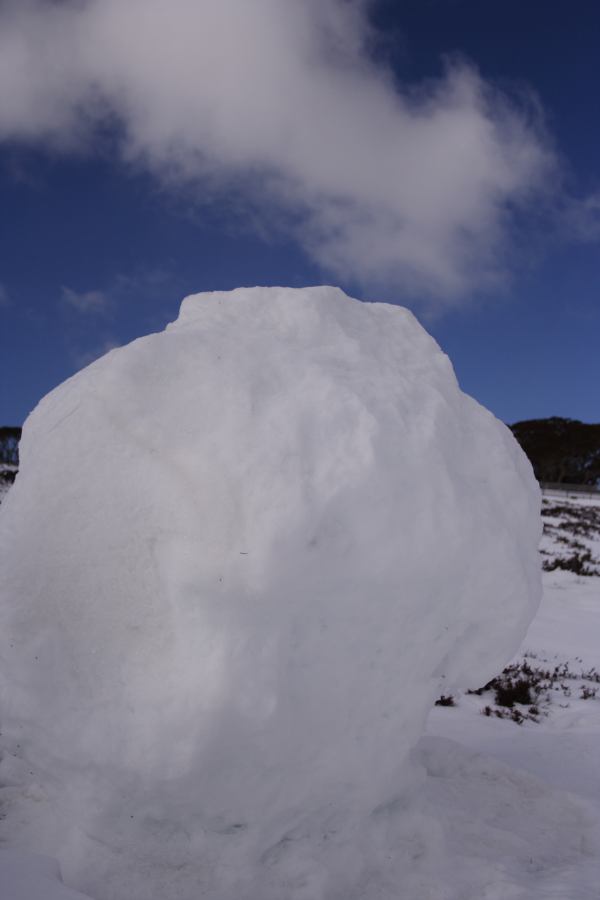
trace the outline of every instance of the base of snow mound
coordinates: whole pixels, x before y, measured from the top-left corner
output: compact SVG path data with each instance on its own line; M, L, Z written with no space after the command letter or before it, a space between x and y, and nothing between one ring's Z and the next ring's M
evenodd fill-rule
M9 791L0 837L59 858L67 882L103 900L307 898L362 897L384 858L397 853L404 839L382 810L400 808L414 778L409 758L436 695L485 683L515 651L539 602L539 494L530 466L507 428L460 391L448 360L409 312L396 306L355 302L336 288L296 289L257 288L187 297L175 324L107 355L52 392L31 415L22 433L20 476L0 509L0 691L3 755L0 778Z
M562 900L597 900L600 881L600 823L596 809L587 801L526 772L506 765L489 755L476 753L453 741L436 736L423 738L414 754L424 767L425 775L414 808L406 817L417 820L417 809L421 817L421 848L414 846L414 861L398 873L399 892L389 897L414 900Z
M65 886L61 880L58 864L50 858L28 853L0 849L0 887L2 900L90 900L90 898Z

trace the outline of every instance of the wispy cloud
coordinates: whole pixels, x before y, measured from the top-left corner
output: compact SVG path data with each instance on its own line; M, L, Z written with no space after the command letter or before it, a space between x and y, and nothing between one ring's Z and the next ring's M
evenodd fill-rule
M83 367L123 342L117 337L123 327L123 317L131 303L141 304L142 308L146 307L146 326L152 330L161 330L165 323L163 316L156 313L156 302L159 298L162 304L170 296L180 300L183 288L179 277L168 269L156 267L118 274L105 286L79 291L67 286L62 287L57 302L57 309L61 316L63 327L63 336L67 352L76 367Z
M114 318L122 305L133 298L145 298L150 300L162 295L164 291L178 281L177 275L166 269L157 267L128 273L117 273L106 286L87 289L79 291L63 284L60 290L60 304L65 311L76 311L83 318L91 318L95 317Z
M99 290L91 290L79 292L63 285L62 290L62 299L65 305L83 314L106 315L110 309L112 304L111 297L106 292Z
M569 232L574 239L584 242L597 241L600 237L600 190L580 199L570 199L563 205L561 223L563 230Z
M372 285L388 283L452 304L473 289L502 277L512 213L535 206L549 189L557 162L538 117L528 104L509 100L485 82L475 68L460 60L449 60L444 77L413 88L399 86L389 70L369 57L368 2L361 0L83 0L49 3L38 0L7 0L0 9L0 140L42 141L60 149L89 152L106 126L117 123L119 156L127 162L148 169L167 184L205 193L234 186L255 201L284 212L284 221L314 259L333 275Z
M7 307L11 304L11 300L8 292L4 285L0 282L0 308Z

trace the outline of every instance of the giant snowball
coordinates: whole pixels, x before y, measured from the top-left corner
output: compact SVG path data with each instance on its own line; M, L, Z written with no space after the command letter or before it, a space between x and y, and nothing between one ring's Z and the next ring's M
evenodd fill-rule
M4 780L30 780L29 800L9 806L2 834L58 856L70 883L100 899L220 898L349 898L371 896L365 887L386 841L377 814L409 791L409 757L434 698L459 686L476 687L492 676L516 648L538 604L539 495L529 465L506 427L459 389L448 359L407 310L392 305L356 302L333 287L302 289L256 288L188 297L171 326L103 357L45 397L26 424L21 447L22 471L2 508L0 546L2 589L0 663Z

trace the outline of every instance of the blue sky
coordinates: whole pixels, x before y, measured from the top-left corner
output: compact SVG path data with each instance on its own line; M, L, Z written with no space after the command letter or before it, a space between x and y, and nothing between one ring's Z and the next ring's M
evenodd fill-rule
M108 348L165 326L186 293L244 285L337 283L355 296L409 305L450 356L463 387L505 421L559 415L599 422L600 348L600 133L597 86L600 81L600 6L591 2L539 3L447 0L350 4L337 0L290 0L230 0L228 16L210 0L206 3L91 0L81 13L69 3L11 3L0 4L0 302L3 362L0 421L18 425L46 392Z

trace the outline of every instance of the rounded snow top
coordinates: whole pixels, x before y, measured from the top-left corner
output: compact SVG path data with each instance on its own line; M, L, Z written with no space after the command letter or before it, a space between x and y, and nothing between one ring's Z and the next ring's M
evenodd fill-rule
M259 306L267 305L272 309L274 305L286 304L290 306L300 304L303 311L298 318L306 320L309 309L317 307L319 315L323 313L323 305L334 304L348 308L350 304L360 304L362 302L349 297L339 287L323 285L300 288L278 287L248 287L225 291L204 292L187 296L182 302L178 319L166 328L192 323L203 316L203 307L213 302L220 306L225 303L231 313L235 315L235 303L253 303ZM395 307L407 315L412 315L407 309ZM389 304L377 304L385 307Z
M339 353L350 351L353 341L375 341L374 351L376 355L394 348L392 341L381 342L380 333L389 323L398 338L401 330L403 335L402 352L414 361L423 360L423 350L427 348L426 356L431 364L432 358L452 378L453 372L450 362L408 309L384 303L368 303L351 298L336 286L314 286L303 288L269 287L240 288L230 291L206 292L188 296L182 302L178 318L166 328L166 332L183 329L204 329L208 327L229 327L241 317L252 322L251 333L268 332L275 338L292 340L318 346L330 342L332 349L340 342ZM372 323L370 329L364 328L367 315Z
M84 873L94 872L105 896L107 879L139 871L127 897L196 896L200 886L210 897L357 896L376 846L372 813L397 797L407 785L407 760L435 696L462 686L479 687L514 653L538 602L539 495L529 465L506 427L460 391L447 358L409 312L396 306L357 302L335 288L257 288L187 297L175 324L102 357L45 398L24 426L21 472L0 513L2 741L19 745L29 770L44 787L52 810L43 846L58 855L79 886L95 893ZM18 830L20 812L2 824L6 832Z

